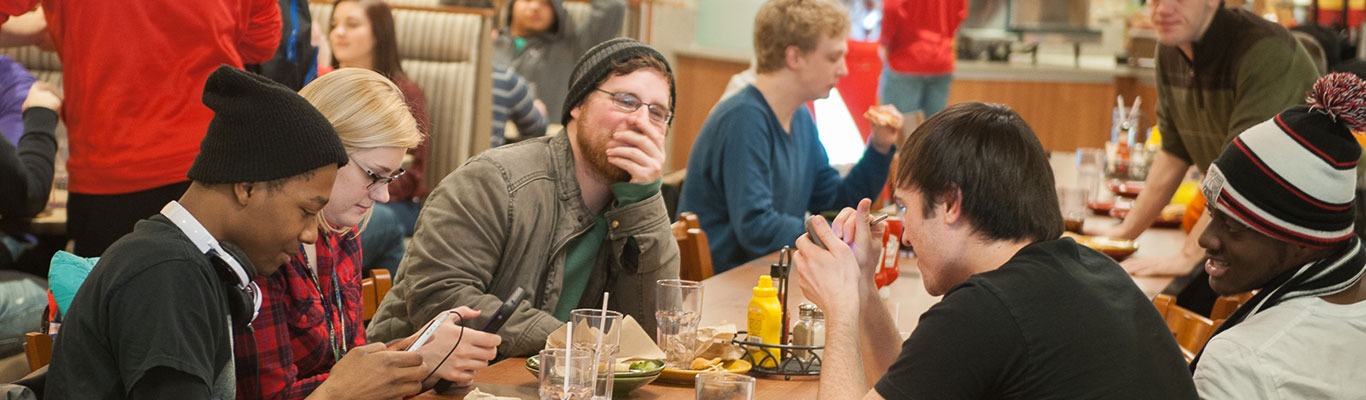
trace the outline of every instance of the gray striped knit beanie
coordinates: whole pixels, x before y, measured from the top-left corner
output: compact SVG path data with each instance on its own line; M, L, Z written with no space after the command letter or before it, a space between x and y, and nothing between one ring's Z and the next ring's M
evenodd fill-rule
M665 57L651 46L629 38L616 38L597 45L587 51L577 62L570 76L569 91L564 103L561 124L567 125L572 117L570 113L573 108L578 106L610 73L612 63L628 60L639 57L649 57L657 59L665 66L670 85L670 113L676 105L673 72Z
M1209 204L1217 210L1266 235L1279 240L1316 248L1330 247L1348 240L1353 235L1356 168L1362 150L1351 131L1366 128L1366 82L1352 74L1334 73L1317 80L1307 100L1307 106L1295 106L1239 134L1211 165L1201 186Z

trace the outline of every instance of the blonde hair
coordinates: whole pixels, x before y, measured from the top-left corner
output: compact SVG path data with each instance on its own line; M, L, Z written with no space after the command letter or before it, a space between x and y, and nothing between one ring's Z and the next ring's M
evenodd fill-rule
M755 20L754 43L756 62L756 73L766 73L781 70L785 67L786 49L791 46L796 46L803 54L813 52L822 38L833 38L846 37L850 27L850 21L845 10L828 0L773 0L764 4L758 12Z
M300 93L333 124L348 154L371 148L383 147L416 148L424 139L401 91L393 82L376 72L361 68L342 68L322 76L305 86ZM349 233L358 234L365 229L372 214L372 209L367 211L359 226L354 228L346 227L339 228L327 221L323 213L318 214L320 226L335 234Z

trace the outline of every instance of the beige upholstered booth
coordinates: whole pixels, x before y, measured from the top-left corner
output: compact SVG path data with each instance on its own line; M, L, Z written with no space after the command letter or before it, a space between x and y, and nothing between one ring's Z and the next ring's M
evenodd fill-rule
M434 4L434 1L391 1L402 67L409 76L426 94L430 134L425 179L429 187L433 187L444 177L471 156L488 148L492 114L491 49L492 11L439 6L399 5L404 4ZM331 18L331 2L315 2L309 4L314 23L325 31Z

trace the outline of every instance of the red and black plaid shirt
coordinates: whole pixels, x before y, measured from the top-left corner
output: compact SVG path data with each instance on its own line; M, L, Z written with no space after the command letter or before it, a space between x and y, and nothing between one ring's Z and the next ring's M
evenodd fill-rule
M253 332L236 332L234 340L238 399L303 399L321 384L336 361L329 338L329 318L336 338L348 349L365 344L362 321L361 272L361 247L355 235L347 234L342 237L320 228L316 251L318 282L322 295L310 277L304 253L297 254L276 273L255 279L264 294L260 313L252 323ZM341 290L342 313L336 311L336 294L332 278L334 272ZM340 337L343 327L346 337Z

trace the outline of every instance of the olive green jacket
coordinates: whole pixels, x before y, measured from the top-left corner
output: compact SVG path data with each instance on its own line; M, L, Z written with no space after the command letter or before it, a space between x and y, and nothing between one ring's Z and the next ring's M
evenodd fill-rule
M534 139L482 152L443 179L426 199L412 239L389 292L368 327L367 336L370 341L390 341L411 335L438 313L461 305L484 311L484 316L463 325L479 327L518 286L526 291L527 298L502 328L499 356L528 356L543 348L547 336L564 323L551 316L560 297L568 242L591 229L596 215L585 207L575 175L574 159L567 134ZM623 207L610 203L604 214L609 229L579 305L584 308L600 308L603 291L611 291L609 308L633 316L650 335L655 334L655 280L679 278L679 252L661 194Z

